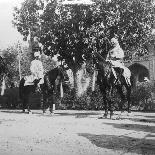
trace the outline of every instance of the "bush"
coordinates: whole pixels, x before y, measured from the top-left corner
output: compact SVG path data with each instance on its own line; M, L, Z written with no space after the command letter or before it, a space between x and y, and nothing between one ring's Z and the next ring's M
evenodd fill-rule
M88 89L87 92L80 97L78 97L74 98L73 93L74 95L74 90L71 90L66 93L65 92L64 98L63 98L61 103L66 107L63 109L67 109L84 110L102 110L104 109L103 98L101 92L100 94L100 90L98 86L96 86L96 88L94 92L91 91L91 88ZM114 105L114 109L118 110L118 106L120 102L120 98L118 94L117 95L115 91L114 90L114 94L112 98L112 102L113 102L112 104Z
M136 109L138 110L153 110L152 107L153 105L152 94L154 91L154 85L150 82L138 82L136 87L132 92L131 98L132 102L132 105L138 108Z
M102 95L101 96L100 92L98 88L93 92L91 92L91 88L89 88L88 91L81 96L79 97L74 97L74 89L72 89L66 93L64 94L64 98L62 100L62 104L66 106L66 109L85 110L99 110L103 109L102 104L103 106L102 102L103 104Z

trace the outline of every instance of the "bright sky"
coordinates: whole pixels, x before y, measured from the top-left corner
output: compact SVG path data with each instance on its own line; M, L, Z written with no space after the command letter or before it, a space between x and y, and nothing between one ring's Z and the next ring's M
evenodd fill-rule
M20 4L25 0L0 0L0 49L3 49L9 47L7 46L13 45L18 42L18 41L22 43L23 41L22 42L22 37L18 32L16 29L17 28L14 28L12 24L13 17L12 13L13 15L13 8L16 6L20 6Z

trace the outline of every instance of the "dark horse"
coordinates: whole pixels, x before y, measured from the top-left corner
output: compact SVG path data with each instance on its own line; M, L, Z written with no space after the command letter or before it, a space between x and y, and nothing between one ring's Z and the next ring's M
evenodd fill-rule
M128 106L127 110L130 114L130 107L131 85L131 80L130 78L130 83L128 83L122 73L124 71L120 68L114 68L110 62L105 60L98 52L94 52L94 58L96 66L98 73L97 78L97 82L99 86L101 92L103 96L104 104L105 108L105 112L104 116L107 117L108 113L108 110L110 110L110 118L112 117L114 108L113 106L112 95L114 94L114 90L116 90L120 96L121 98L121 102L119 105L119 110L123 111L123 105L126 101L128 102ZM117 80L115 77L113 73L113 69L115 70L117 76ZM127 88L126 89L126 91L123 90L123 87Z
M23 113L27 108L29 114L30 110L30 104L29 100L30 96L31 93L35 93L37 89L41 94L41 105L43 109L42 109L44 114L45 110L45 109L49 108L50 112L52 112L53 104L55 104L55 95L57 91L58 85L62 82L64 78L63 69L60 67L56 67L58 68L55 68L46 73L44 77L44 84L41 84L38 90L38 84L40 81L40 79L36 79L33 81L34 85L30 85L24 86L25 80L26 79L22 78L19 85L19 96L22 102L23 108ZM48 101L47 103L47 99L49 99ZM50 103L49 101L50 99Z

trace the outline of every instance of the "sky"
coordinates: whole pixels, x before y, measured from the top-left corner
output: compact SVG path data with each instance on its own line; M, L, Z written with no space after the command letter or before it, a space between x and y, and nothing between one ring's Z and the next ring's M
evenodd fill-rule
M18 6L19 8L20 4L25 0L0 0L0 49L4 49L7 48L7 47L15 44L19 41L21 43L23 43L22 37L19 32L18 32L16 28L14 28L12 24L13 17L12 13L13 15L13 8L16 6Z

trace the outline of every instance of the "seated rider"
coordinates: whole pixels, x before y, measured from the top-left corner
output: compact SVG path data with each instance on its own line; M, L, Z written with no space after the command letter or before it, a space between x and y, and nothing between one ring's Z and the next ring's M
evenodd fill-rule
M43 65L40 59L41 57L40 52L35 52L34 54L34 58L35 58L31 63L30 68L31 74L30 76L26 76L25 78L26 82L25 80L25 85L30 85L30 83L31 83L36 79L41 79L39 83L39 84L43 84L44 82L43 78L44 80L44 72Z
M111 40L112 46L113 44L113 49L110 50L107 56L107 61L110 61L113 66L114 70L115 68L119 68L121 72L126 79L129 79L131 75L130 70L126 67L125 67L123 62L124 56L124 52L122 48L121 48L117 39L116 38L112 38ZM113 72L116 79L117 77L116 72L113 70ZM129 80L128 81L129 83Z
M111 41L112 46L113 44L113 49L110 50L107 57L107 60L110 60L112 64L116 67L118 66L119 68L121 66L122 68L122 64L124 66L123 62L124 56L124 52L120 46L118 40L116 38L112 38Z

